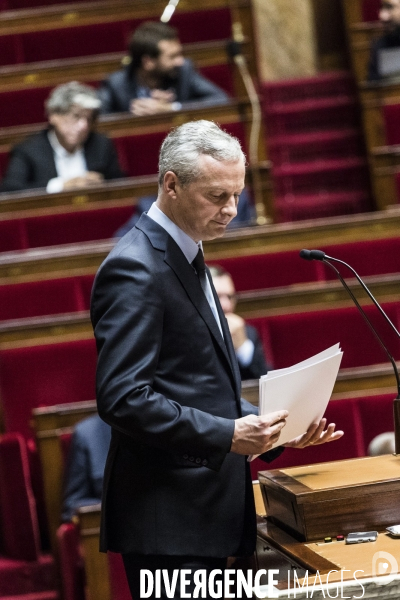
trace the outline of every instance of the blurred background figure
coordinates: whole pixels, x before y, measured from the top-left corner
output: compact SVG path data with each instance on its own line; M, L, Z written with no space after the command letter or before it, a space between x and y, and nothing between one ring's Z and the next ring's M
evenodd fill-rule
M383 24L385 31L384 35L375 40L371 47L370 60L368 70L368 80L372 81L387 77L400 76L400 0L382 0L379 15L379 20Z
M100 107L100 102L94 89L89 86L75 82L70 82L54 88L45 104L49 127L31 136L15 147L12 151L9 164L0 188L1 193L36 188L46 188L48 194L78 188L84 188L99 184L104 180L116 179L124 176L119 164L117 154L112 141L107 137L93 130Z
M111 428L97 414L79 422L75 427L72 436L65 479L62 516L64 522L71 520L79 507L96 504L101 501L104 472L105 465L111 438Z
M244 319L235 313L236 301L236 290L232 279L229 273L221 266L211 266L210 270L215 288L228 323L239 365L240 372L242 380L259 378L273 368L267 363L264 352L261 340L256 329L252 326L245 323Z
M141 24L132 35L129 46L130 64L123 69L112 74L102 84L98 93L102 104L101 109L102 113L129 112L137 116L148 115L180 109L181 104L194 101L209 105L225 103L228 97L224 91L201 75L195 69L191 61L183 57L182 48L176 29L161 22L148 21Z
M368 456L377 456L387 454L393 454L395 451L395 445L394 432L386 432L376 436L370 443L368 447Z

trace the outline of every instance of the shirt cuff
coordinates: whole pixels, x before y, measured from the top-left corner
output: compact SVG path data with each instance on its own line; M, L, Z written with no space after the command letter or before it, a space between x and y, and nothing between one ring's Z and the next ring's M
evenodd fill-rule
M253 358L254 352L254 343L248 338L236 351L237 358L240 366L245 367L249 366Z
M63 191L64 183L64 181L62 177L57 177L49 180L48 185L47 183L46 189L47 193L57 193Z

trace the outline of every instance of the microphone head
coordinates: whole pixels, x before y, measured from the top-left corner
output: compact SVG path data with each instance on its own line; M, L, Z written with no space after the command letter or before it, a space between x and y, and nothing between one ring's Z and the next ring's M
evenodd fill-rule
M311 256L311 251L307 249L302 249L299 254L300 257L306 260L313 260Z
M302 249L299 254L301 258L311 261L312 260L318 260L323 261L325 257L326 256L324 252L320 250L314 250Z

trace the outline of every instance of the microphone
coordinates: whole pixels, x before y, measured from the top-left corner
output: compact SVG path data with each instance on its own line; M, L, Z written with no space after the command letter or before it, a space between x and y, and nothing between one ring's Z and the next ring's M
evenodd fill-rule
M344 265L352 272L380 312L386 321L400 338L400 333L381 306L371 293L369 289L354 269L347 263L339 259L330 256L319 250L310 250L304 249L300 251L300 257L306 260L318 260L323 262L329 266L335 273L339 279L378 341L388 357L392 365L396 379L398 395L394 401L393 407L395 440L395 453L400 455L400 378L398 369L395 361L385 344L351 290L336 267L329 261L333 261Z

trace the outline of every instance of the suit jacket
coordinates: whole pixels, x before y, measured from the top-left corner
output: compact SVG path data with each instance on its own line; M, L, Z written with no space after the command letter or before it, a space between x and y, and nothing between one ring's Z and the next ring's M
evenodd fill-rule
M249 365L245 366L245 367L239 364L240 375L242 380L251 379L257 379L266 374L273 367L267 363L266 360L262 343L257 331L252 325L246 325L246 329L247 337L254 343L254 351L252 359Z
M215 105L225 103L228 99L227 94L219 87L198 73L190 60L185 59L183 66L180 68L177 80L166 82L165 89L173 89L176 95L176 100L181 103L200 101L205 104ZM135 75L128 66L124 69L111 74L107 80L103 81L98 91L99 97L102 103L101 111L104 113L129 112L130 108L130 102L138 97L138 84Z
M65 481L63 508L62 521L69 521L79 507L100 503L101 498L105 465L111 438L111 429L97 414L81 421L75 426L71 441L71 446L69 452Z
M45 188L49 180L57 176L53 149L48 138L48 130L46 129L28 138L14 148L11 153L10 160L6 173L0 187L0 192L7 192L37 188ZM84 152L88 170L102 173L107 181L125 176L120 168L116 151L113 143L108 137L92 131L84 145Z
M100 268L93 287L91 314L98 349L97 396L99 414L112 428L112 439L106 466L102 509L101 549L127 553L221 557L253 553L256 534L254 503L249 467L245 457L230 452L235 418L256 412L255 408L240 397L240 375L227 323L215 294L224 335L225 343L195 272L176 243L164 229L144 214L134 228L119 241Z
M400 47L400 28L397 28L395 31L385 34L372 42L371 46L367 77L368 81L373 81L382 79L382 75L379 68L379 54L381 50L392 48Z

